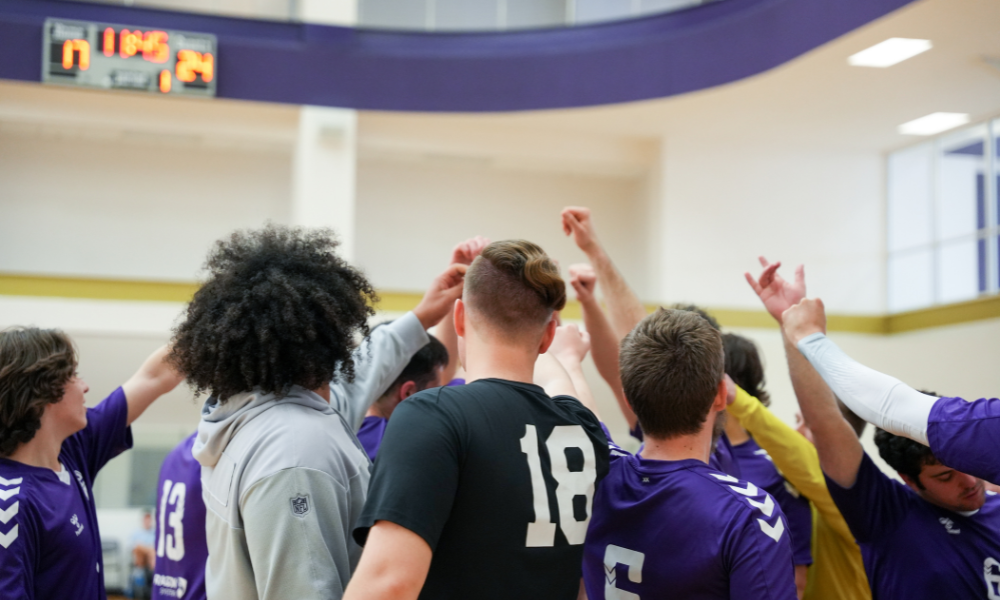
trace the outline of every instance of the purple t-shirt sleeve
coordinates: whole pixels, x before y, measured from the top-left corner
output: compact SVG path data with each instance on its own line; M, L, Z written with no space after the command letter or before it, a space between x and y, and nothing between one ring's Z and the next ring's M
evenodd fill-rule
M783 518L780 509L776 509L778 519L772 524L754 515L747 518L738 536L734 539L729 558L731 564L730 575L730 600L794 600L796 596L791 550L788 535L782 535L776 539L765 533L764 526L767 525L772 534L778 533L775 529Z
M66 441L80 449L80 458L86 466L91 484L98 471L111 459L132 447L133 443L131 428L127 424L128 407L124 391L120 387L95 407L87 410L88 425Z
M28 513L30 507L22 507L20 519L14 519L14 527L5 532L6 526L0 528L0 589L0 596L29 600L35 600L35 568L37 560L38 549L36 544L38 537L34 529L34 519ZM8 545L4 546L5 541Z
M927 434L930 447L934 454L942 463L958 470L1000 485L1000 399L994 398L968 402L961 398L942 397L934 404L929 417Z
M858 543L871 542L894 531L905 518L910 505L911 496L904 485L891 479L880 470L866 453L863 457L854 485L849 488L842 487L826 476L828 490Z

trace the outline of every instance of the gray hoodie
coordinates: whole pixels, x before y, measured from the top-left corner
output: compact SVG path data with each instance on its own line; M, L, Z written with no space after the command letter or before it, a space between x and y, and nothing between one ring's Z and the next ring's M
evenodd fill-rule
M429 341L416 315L410 313L390 324L376 329L364 344L355 351L356 378L352 384L332 382L330 403L311 391L296 386L280 401L270 394L252 392L234 396L221 405L210 399L205 406L192 453L202 466L203 496L207 510L206 527L209 556L206 571L206 592L212 600L328 599L341 597L362 552L350 533L364 503L368 486L370 462L355 435L368 407L389 387L415 353Z

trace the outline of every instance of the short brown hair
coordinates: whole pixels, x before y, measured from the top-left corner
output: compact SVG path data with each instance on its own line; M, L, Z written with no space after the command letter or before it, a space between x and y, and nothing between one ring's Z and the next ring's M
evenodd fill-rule
M620 352L620 370L625 395L636 415L644 433L652 437L663 439L698 433L705 423L724 373L724 355L721 334L698 314L683 310L661 308L640 322L623 341Z
M557 266L537 244L523 240L506 240L489 244L473 262L465 276L464 292L465 302L480 316L494 326L498 334L508 339L541 332L554 311L561 310L566 303L566 289Z
M46 405L60 401L64 395L64 387L74 376L77 365L76 353L70 338L63 331L21 327L13 327L0 332L0 456L8 457L21 445L30 441L41 426L41 419Z

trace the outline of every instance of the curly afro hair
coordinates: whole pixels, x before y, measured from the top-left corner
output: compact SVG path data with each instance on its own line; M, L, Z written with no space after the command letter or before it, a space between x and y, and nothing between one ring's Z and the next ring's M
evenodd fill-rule
M370 333L367 322L379 297L363 274L334 253L339 244L330 230L308 230L270 224L262 230L234 232L228 239L217 241L205 264L209 277L188 306L186 320L175 329L169 361L185 375L198 393L208 391L222 403L234 395L255 390L285 396L294 384L314 391L339 376L351 381L355 375L352 353L356 333L366 336Z
M77 365L76 351L69 337L61 331L22 327L14 327L0 332L0 456L9 457L19 446L32 440L41 426L41 419L47 405L59 402L63 397L66 384L74 377Z

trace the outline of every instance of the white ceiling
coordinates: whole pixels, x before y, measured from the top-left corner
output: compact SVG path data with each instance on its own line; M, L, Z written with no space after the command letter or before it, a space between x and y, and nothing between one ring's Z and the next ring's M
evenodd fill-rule
M921 139L896 133L897 125L936 111L969 113L974 122L1000 114L1000 67L990 65L984 57L1000 58L1000 3L996 0L921 0L768 72L729 85L666 99L592 108L483 115L468 114L362 113L359 132L363 140L366 130L378 131L407 130L411 136L422 130L428 137L449 130L475 135L476 130L502 128L510 134L520 130L537 135L541 132L571 131L579 135L698 139L708 143L766 144L854 152L884 152ZM886 69L848 66L846 57L890 37L931 39L934 49Z

